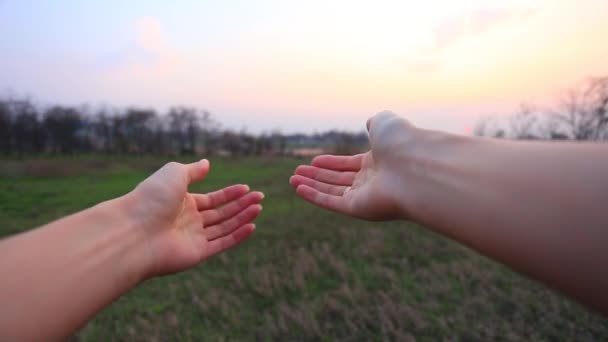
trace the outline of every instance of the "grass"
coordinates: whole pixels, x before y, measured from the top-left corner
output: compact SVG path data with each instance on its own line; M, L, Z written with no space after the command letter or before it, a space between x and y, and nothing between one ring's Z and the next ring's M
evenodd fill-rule
M212 340L455 340L604 340L608 338L608 321L553 292L424 228L408 223L373 223L358 221L316 209L295 197L286 180L299 161L271 159L244 159L240 160L213 160L212 172L204 183L193 187L191 191L207 191L235 183L246 183L266 193L264 212L257 222L258 228L251 239L237 248L181 274L151 280L119 299L76 334L75 339L87 341L130 340ZM49 160L1 161L0 166L0 236L6 236L41 224L127 192L164 162L157 159L97 158L81 158Z

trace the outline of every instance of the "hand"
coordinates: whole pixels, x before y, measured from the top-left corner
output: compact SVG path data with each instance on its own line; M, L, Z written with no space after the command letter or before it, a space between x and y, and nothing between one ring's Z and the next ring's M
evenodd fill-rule
M191 267L208 258L236 245L250 236L256 228L252 222L260 213L262 209L260 203L264 195L259 192L249 192L249 187L245 185L233 185L217 191L205 194L188 193L188 184L204 180L210 169L210 164L206 159L192 164L168 163L136 187L129 197L134 208L133 213L137 218L137 229L141 230L147 242L148 255L147 276L153 276L177 272Z
M370 136L371 151L353 156L342 156L324 155L315 157L310 165L302 165L295 169L295 175L290 178L290 184L295 187L298 195L317 206L367 220L386 220L407 218L407 213L403 206L404 192L404 184L399 172L403 167L403 163L400 158L407 136L415 131L414 127L405 120L390 112L381 112L368 121L368 129Z

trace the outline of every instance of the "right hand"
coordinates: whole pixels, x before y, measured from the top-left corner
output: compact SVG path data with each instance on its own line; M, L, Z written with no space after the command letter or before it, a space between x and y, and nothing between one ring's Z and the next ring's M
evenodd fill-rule
M406 208L404 208L403 202L407 188L400 170L404 167L403 153L405 141L417 130L408 121L388 111L384 111L371 118L367 124L370 137L371 150L367 153L350 156L321 155L314 158L310 165L301 165L296 168L295 173L290 179L290 183L300 197L320 207L367 220L381 220L404 219L408 217Z

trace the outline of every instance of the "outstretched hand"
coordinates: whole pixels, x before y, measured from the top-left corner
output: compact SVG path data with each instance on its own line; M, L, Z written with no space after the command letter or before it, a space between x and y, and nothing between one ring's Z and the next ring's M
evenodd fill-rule
M137 225L148 242L149 277L184 270L245 240L253 233L255 226L252 222L260 213L263 194L259 192L249 192L249 187L245 185L233 185L214 192L200 194L188 192L188 185L203 180L210 171L210 163L206 159L192 164L168 163L140 184L130 195L135 216L139 218Z
M413 127L406 121L389 112L382 112L368 121L368 128L370 135L371 150L367 153L350 156L321 155L314 158L310 165L301 165L295 169L295 174L290 179L290 184L295 187L298 195L317 206L359 218L370 220L387 220L404 218L407 216L400 204L400 199L403 195L395 188L403 188L402 180L391 165L397 163L398 153L394 150L400 142L401 136L407 134Z

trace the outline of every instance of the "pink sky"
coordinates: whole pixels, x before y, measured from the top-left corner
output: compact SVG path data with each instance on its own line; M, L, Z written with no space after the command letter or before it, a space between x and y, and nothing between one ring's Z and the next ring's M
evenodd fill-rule
M208 109L226 126L238 129L244 127L255 132L278 128L286 132L332 129L362 129L368 116L382 109L391 109L408 117L415 123L425 127L462 133L481 116L510 113L522 102L549 103L565 90L589 76L608 75L608 0L472 1L384 1L364 2L315 0L297 6L278 1L263 1L249 9L230 2L220 5L190 3L188 8L177 7L178 14L173 17L160 10L150 14L136 8L124 19L127 23L115 38L117 57L102 67L87 62L84 57L69 63L52 56L36 65L36 73L26 64L27 58L5 63L6 70L30 70L16 75L18 85L1 82L0 86L31 94L45 102L134 104L162 109L174 104L188 104ZM52 87L60 79L69 81L70 86ZM215 25L204 25L214 19Z

